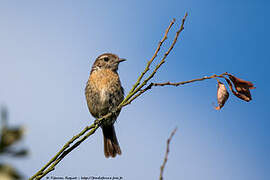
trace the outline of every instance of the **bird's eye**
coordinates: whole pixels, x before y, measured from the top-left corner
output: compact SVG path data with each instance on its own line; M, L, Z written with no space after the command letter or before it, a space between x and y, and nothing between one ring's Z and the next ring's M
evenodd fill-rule
M107 58L106 56L104 59L105 62L108 62L109 60L108 56Z

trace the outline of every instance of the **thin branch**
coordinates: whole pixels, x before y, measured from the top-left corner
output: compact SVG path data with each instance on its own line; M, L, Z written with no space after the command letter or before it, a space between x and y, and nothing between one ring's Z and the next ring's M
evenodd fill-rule
M72 137L62 148L52 159L35 174L30 178L30 180L35 178L35 177L40 175L44 173L43 171L55 161L72 143L84 134L91 129L94 128L94 124L90 125L92 126L88 126L83 129L80 133Z
M141 88L145 86L149 80L153 78L157 71L165 62L165 60L173 48L176 43L178 38L180 34L184 29L184 25L186 18L188 14L186 13L183 19L182 18L182 23L178 31L177 31L175 36L173 42L169 48L165 53L163 57L159 63L148 77L134 90L130 92L121 104L125 105L130 104L131 100L129 103L126 103L128 100L138 92L142 89Z
M167 35L169 31L175 22L175 19L174 19L170 22L169 26L166 30L164 36L160 42L159 41L158 46L154 54L151 59L147 62L147 65L144 70L139 77L136 82L133 86L131 90L129 91L132 92L133 92L138 85L139 85L141 80L145 74L149 71L149 68L153 61L157 56L157 55L160 50L160 48L165 40L167 39Z
M112 114L120 108L118 108L113 112L111 112L104 116L100 118L95 120L95 122L91 125L86 127L78 134L72 137L57 153L50 161L35 174L30 178L28 179L31 180L36 179L40 179L53 170L54 170L55 166L69 153L76 147L80 144L96 131L96 129L98 129L104 120L112 115L114 115ZM85 134L85 133L90 130L92 130L84 136L84 137L77 141L74 145L69 148L70 145L76 140Z
M152 86L164 86L168 85L177 86L186 84L198 81L202 81L207 79L211 79L219 77L221 78L225 78L224 76L229 74L226 72L224 73L220 74L222 75L217 75L215 74L211 76L206 77L208 76L206 76L202 78L194 79L186 81L179 82L177 83L165 82L167 83L152 83Z
M167 141L166 147L166 151L164 159L162 164L160 168L160 175L159 180L163 180L163 175L164 169L168 159L169 149L170 142L172 139L177 130L177 128L175 128L172 132L170 136Z
M215 75L210 76L206 76L202 78L199 78L186 81L183 81L175 83L168 82L162 83L151 83L145 88L141 90L134 96L125 103L124 105L128 105L129 104L138 97L144 93L148 90L149 90L154 86L174 86L178 87L177 86L186 84L209 79L217 78L217 77L226 79L225 75L229 75L228 74L226 71L225 73L223 73L219 75L213 74Z
M95 124L95 127L92 128L91 131L90 131L84 136L73 145L71 147L64 151L63 152L60 157L55 160L52 165L48 168L40 175L36 177L36 179L40 179L50 172L54 170L56 165L67 155L78 146L85 140L90 136L95 133L95 132L99 127L100 125L99 124Z

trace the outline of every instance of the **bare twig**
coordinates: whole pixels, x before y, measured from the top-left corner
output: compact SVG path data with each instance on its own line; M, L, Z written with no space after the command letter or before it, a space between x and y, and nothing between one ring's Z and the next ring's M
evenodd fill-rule
M229 75L228 74L226 71L225 73L223 73L219 75L213 74L215 75L210 76L206 76L202 78L194 79L186 81L184 81L176 83L167 82L165 83L152 83L152 86L164 86L168 85L177 86L186 84L198 81L204 81L202 80L217 78L217 77L224 78L225 75Z
M30 178L30 180L35 178L37 179L41 179L37 177L41 177L41 175L47 175L44 172L45 169L49 166L55 161L56 161L59 156L67 149L70 145L71 144L80 137L84 134L89 130L95 127L94 126L93 124L90 126L88 126L83 129L80 133L72 137L62 148L52 159L35 174Z
M40 179L50 172L54 170L56 165L69 153L73 150L91 135L98 129L104 120L109 117L116 111L120 108L118 108L113 112L111 112L104 116L98 119L96 119L94 123L90 126L85 127L80 133L74 136L62 147L52 159L35 174L30 178L29 179L29 180L36 179ZM70 147L69 146L74 143L75 139L76 140L85 134L88 130L89 132L83 137Z
M90 136L95 133L95 132L99 127L100 125L99 124L95 124L95 126L91 128L91 130L84 136L69 148L67 150L63 151L59 157L53 161L52 165L48 168L41 174L36 177L36 179L40 179L50 172L54 170L56 165L67 155L78 146L85 140Z
M138 85L139 85L141 80L145 74L146 74L149 69L150 66L155 58L156 58L161 46L162 46L163 42L167 39L167 35L169 31L175 22L175 19L173 19L170 23L168 28L166 30L164 36L161 41L160 41L156 50L154 54L150 60L148 61L146 66L144 70L139 77L136 82L133 86L131 90L129 91L132 92L133 92Z
M222 78L226 79L225 75L229 75L228 74L226 71L225 73L223 73L219 75L213 74L215 75L210 76L206 76L202 78L194 79L186 81L183 81L175 83L168 82L162 83L151 83L145 88L141 90L134 96L123 105L125 105L129 104L138 97L144 93L148 90L149 90L154 86L174 86L178 87L177 86L186 84L204 80L216 78L219 77L217 78Z
M169 149L170 142L172 139L177 130L177 128L175 128L172 132L169 138L167 139L166 150L165 156L162 164L160 168L160 175L159 180L163 180L163 175L164 169L168 159Z
M169 48L165 53L163 57L159 63L152 72L135 90L131 91L130 92L121 104L121 105L125 105L124 106L131 103L135 98L132 97L137 93L147 84L149 80L153 78L157 71L165 62L165 60L173 48L180 34L184 29L184 25L186 18L188 14L186 13L183 19L182 18L182 23L178 31L177 31L175 36L173 42ZM132 100L130 101L128 100L132 98ZM137 98L139 95L135 97ZM140 92L139 94L141 94Z

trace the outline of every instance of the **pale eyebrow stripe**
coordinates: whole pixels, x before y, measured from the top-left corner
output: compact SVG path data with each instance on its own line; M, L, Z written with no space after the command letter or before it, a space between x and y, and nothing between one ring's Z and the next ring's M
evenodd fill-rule
M101 59L109 56L107 55L103 55L98 58Z

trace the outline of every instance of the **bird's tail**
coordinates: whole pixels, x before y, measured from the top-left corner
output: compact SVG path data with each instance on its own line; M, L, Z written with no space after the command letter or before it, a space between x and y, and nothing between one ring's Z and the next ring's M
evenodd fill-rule
M121 151L116 135L114 127L114 125L105 125L107 126L103 126L102 128L104 140L104 154L106 158L113 157L113 158L116 157L117 153L119 155L121 155Z

